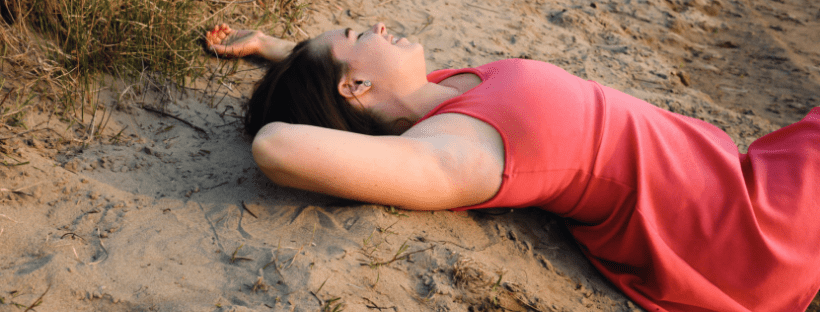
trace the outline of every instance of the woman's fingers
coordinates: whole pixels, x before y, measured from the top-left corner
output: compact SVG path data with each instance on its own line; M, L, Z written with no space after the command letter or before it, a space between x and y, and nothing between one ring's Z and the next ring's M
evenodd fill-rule
M213 29L211 30L206 32L206 38L213 38L218 39L220 40L225 38L230 35L233 31L232 29L225 24L220 24L222 25L215 25Z
M222 44L224 40L230 36L234 32L227 24L223 24L215 25L213 29L206 32L205 36L206 42L210 48L214 49L213 45L217 45Z
M260 31L239 30L231 29L226 23L214 26L213 30L205 32L205 37L208 49L219 55L231 57L242 57L259 53L261 46L261 41L264 36Z

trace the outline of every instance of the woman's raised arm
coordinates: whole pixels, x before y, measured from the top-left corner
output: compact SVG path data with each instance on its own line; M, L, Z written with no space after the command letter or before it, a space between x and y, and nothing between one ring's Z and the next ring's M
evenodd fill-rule
M308 190L345 198L417 210L438 210L458 207L480 203L492 197L500 186L503 167L503 145L501 145L500 160L498 151L492 151L483 139L470 137L472 125L461 116L451 116L455 122L442 115L432 117L401 136L372 136L306 125L298 125L275 122L267 125L260 130L253 142L253 155L260 168L271 180L280 185ZM440 128L456 129L454 134Z
M296 43L284 40L267 35L260 31L244 30L235 30L224 24L214 26L214 29L206 33L206 43L211 50L219 55L227 57L242 57L252 55L258 56L271 61L281 61L289 55Z

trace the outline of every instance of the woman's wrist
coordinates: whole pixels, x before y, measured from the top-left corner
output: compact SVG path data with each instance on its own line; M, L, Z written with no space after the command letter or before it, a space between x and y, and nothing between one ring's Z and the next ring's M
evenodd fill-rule
M261 49L259 53L261 57L271 61L280 61L286 58L290 54L296 43L289 41L277 38L272 36L265 35L261 38L262 44Z

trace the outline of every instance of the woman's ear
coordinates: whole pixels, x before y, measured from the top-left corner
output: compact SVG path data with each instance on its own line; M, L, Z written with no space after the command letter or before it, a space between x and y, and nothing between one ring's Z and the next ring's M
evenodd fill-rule
M345 75L340 81L338 86L339 92L344 98L350 99L359 97L369 90L372 86L368 80L362 79L354 79L349 76Z

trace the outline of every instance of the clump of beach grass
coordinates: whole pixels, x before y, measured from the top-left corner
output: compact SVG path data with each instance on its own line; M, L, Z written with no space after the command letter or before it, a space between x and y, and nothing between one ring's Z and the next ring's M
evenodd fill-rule
M283 37L298 36L301 31L299 25L304 19L309 2L299 0L239 0L235 1L203 0L0 0L0 81L0 126L28 128L22 116L37 106L91 137L95 132L95 115L101 109L105 118L106 106L99 103L99 91L112 86L114 81L136 81L173 90L181 90L192 81L213 72L208 70L202 47L202 33L215 24L228 23L240 27L261 29ZM97 119L97 130L104 120Z

